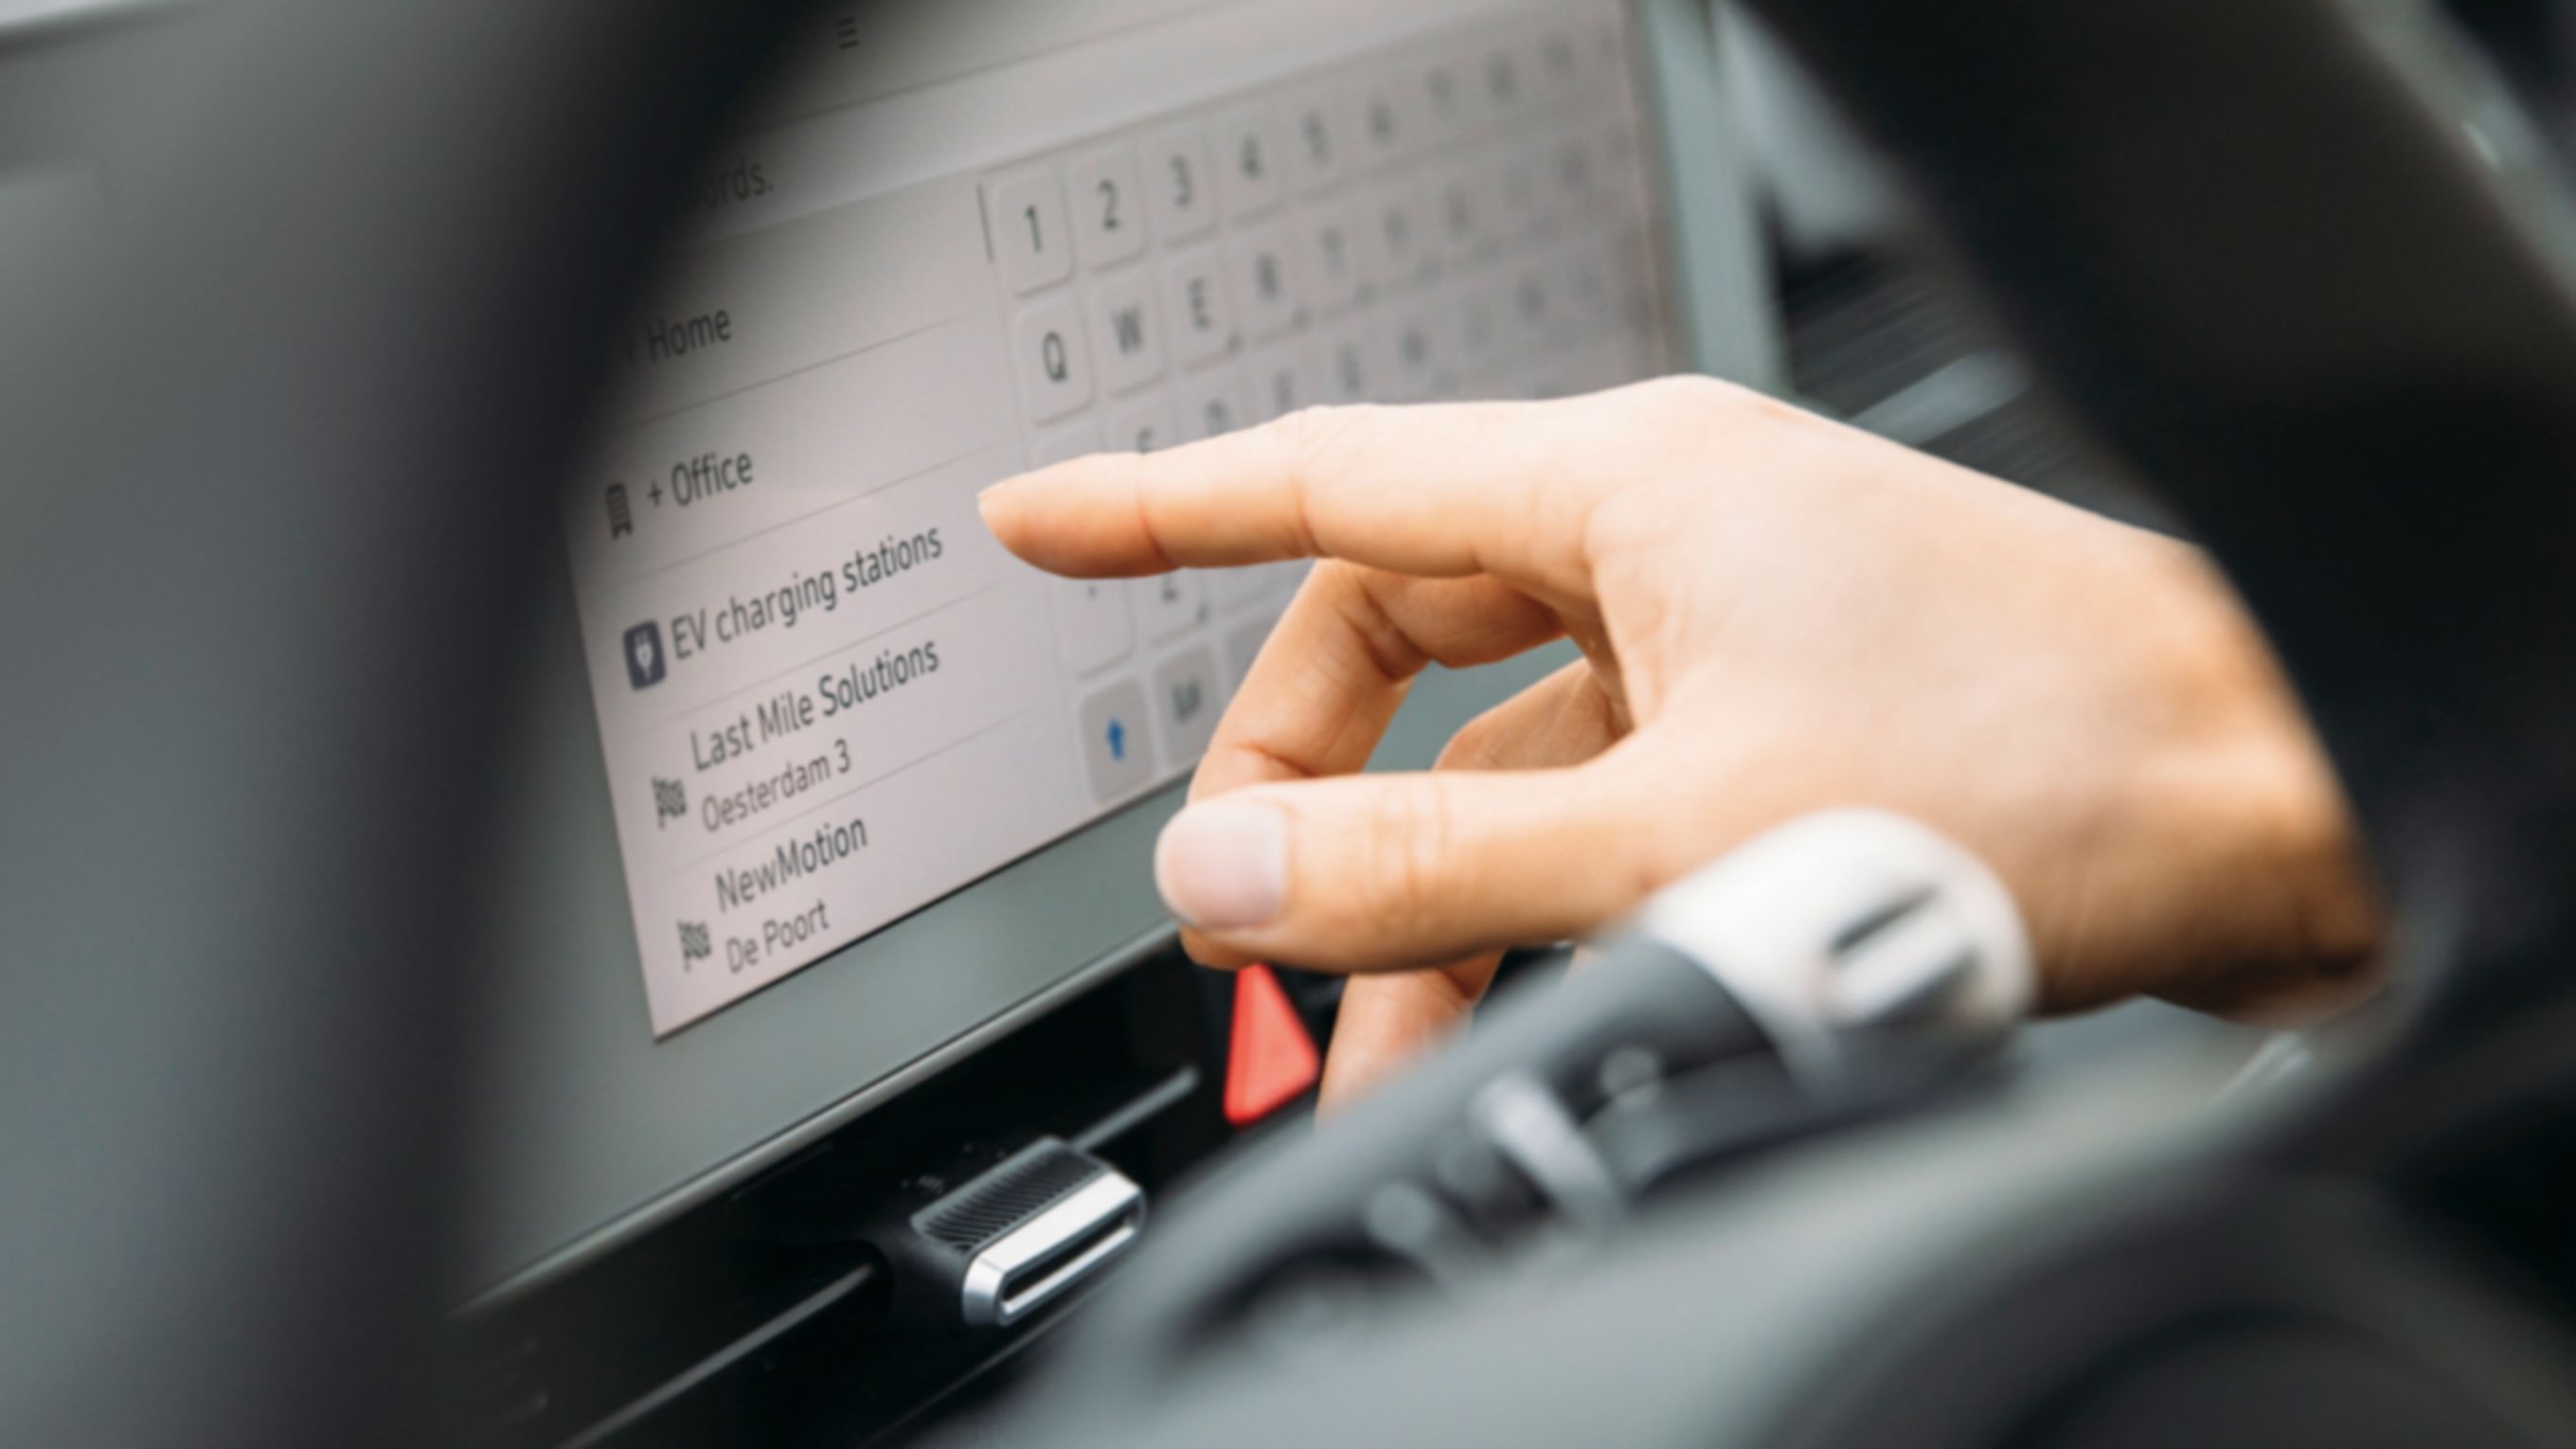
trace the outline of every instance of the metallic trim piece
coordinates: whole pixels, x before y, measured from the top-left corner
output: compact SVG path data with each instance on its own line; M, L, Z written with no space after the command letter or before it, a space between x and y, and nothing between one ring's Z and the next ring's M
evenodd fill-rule
M1135 1183L1112 1169L1108 1170L981 1250L965 1269L960 1300L961 1316L968 1325L1006 1327L1062 1294L1132 1246L1142 1229L1146 1197Z

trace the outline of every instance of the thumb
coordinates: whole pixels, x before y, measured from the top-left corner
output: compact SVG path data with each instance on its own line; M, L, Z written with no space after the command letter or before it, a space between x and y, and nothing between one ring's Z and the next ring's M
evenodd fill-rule
M1167 904L1185 924L1229 951L1314 969L1360 971L1413 966L1519 943L1556 940L1582 933L1631 908L1666 878L1669 822L1633 742L1584 765L1565 770L1356 776L1252 787L1192 805L1166 827L1156 850L1157 881Z

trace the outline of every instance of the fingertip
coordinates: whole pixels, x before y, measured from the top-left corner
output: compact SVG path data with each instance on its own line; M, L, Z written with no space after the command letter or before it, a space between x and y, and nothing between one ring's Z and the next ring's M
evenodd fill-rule
M1023 552L1019 540L1024 511L1019 502L1029 474L1019 474L999 481L981 490L976 497L976 508L985 527L1014 554Z
M1225 945L1215 939L1195 930L1185 928L1180 932L1179 941L1184 953L1195 965L1230 974L1261 961L1261 957Z
M1043 487L1045 479L1066 467L1064 462L1056 461L1025 469L1003 477L985 486L978 494L979 506L1024 494Z
M1165 827L1156 845L1155 864L1156 885L1170 911L1186 926L1203 931L1224 932L1254 929L1272 923L1284 910L1287 888L1289 820L1279 807L1254 801L1223 797L1187 807Z
M1100 525L1070 503L1061 484L1064 464L1008 477L977 494L976 507L985 527L1011 554L1044 571L1071 576L1089 576L1096 571L1094 534Z
M1024 472L991 485L977 495L976 506L985 526L1013 555L1043 571L1076 578L1126 577L1167 570L1171 565L1145 555L1136 543L1134 508L1122 505L1123 465L1134 462L1131 455L1093 454Z

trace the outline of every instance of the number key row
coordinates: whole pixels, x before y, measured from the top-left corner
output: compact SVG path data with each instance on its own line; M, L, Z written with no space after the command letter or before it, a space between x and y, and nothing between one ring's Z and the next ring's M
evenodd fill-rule
M1265 98L1223 109L1204 127L1192 120L1168 123L1134 143L1112 142L1078 154L1058 173L1042 162L1005 174L986 187L987 218L1006 279L1015 293L1031 294L1070 280L1077 262L1096 270L1141 255L1151 234L1167 245L1196 240L1224 216L1242 222L1266 216L1294 196L1323 197L1360 175L1380 175L1469 134L1491 141L1527 105L1535 76L1565 95L1585 86L1589 48L1575 30L1557 28L1520 38L1507 28L1472 47L1405 61L1367 78L1311 84L1293 99Z

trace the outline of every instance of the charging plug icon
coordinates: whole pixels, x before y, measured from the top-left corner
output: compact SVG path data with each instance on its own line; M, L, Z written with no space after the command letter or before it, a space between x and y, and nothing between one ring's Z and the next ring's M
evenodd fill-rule
M624 637L624 655L631 686L640 691L660 683L667 675L667 660L657 622L647 621L628 630Z

